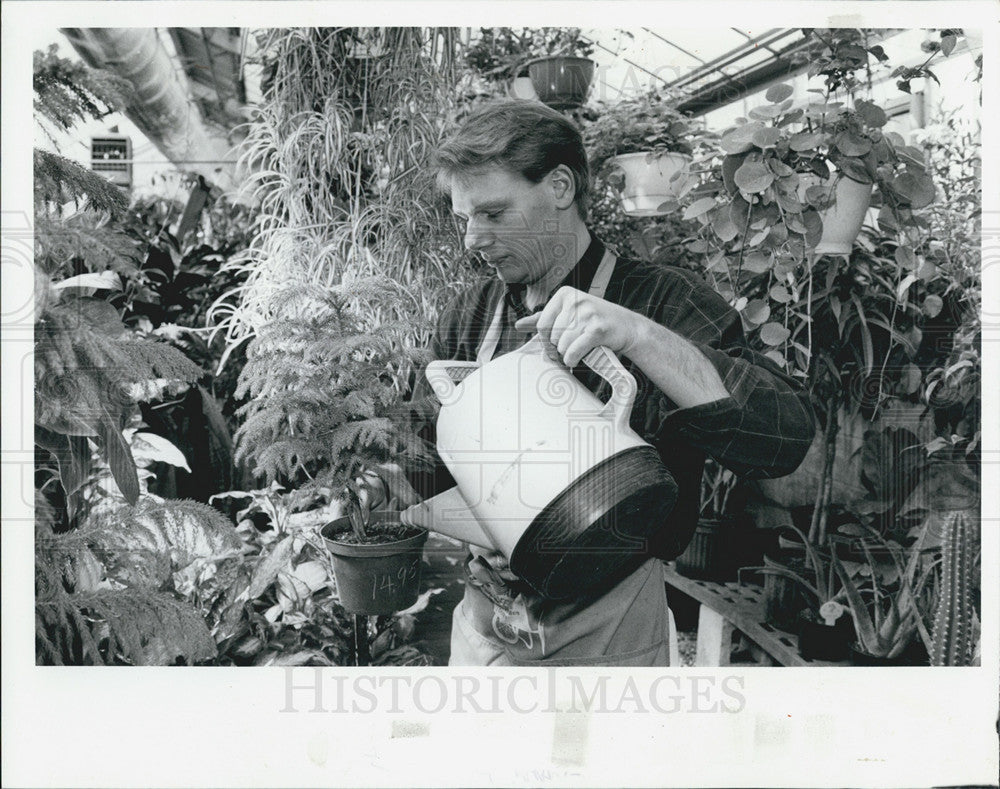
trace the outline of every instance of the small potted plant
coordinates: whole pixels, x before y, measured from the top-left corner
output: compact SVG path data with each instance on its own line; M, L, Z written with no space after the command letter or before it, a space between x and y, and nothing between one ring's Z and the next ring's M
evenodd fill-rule
M857 73L866 71L871 56L881 65L888 59L880 46L863 46L863 32L846 29L840 32L807 31L815 47L809 75L823 78L822 88L810 88L808 92L819 96L796 101L791 85L775 84L765 92L766 104L753 108L720 138L721 155L701 185L692 191L684 216L698 219L713 231L706 238L706 250L717 250L717 255L737 257L737 267L757 274L779 262L793 262L808 255L850 254L870 204L878 207L878 226L905 236L923 226L921 218L913 213L934 201L935 188L921 151L906 144L900 135L882 130L889 121L885 110L874 101L854 96L864 86ZM924 67L899 71L901 89L908 89L908 79L932 74Z
M787 632L795 632L798 625L798 614L807 604L807 598L803 588L795 578L799 576L812 580L804 549L798 541L790 541L781 535L778 540L777 551L767 552L762 556L763 568L747 567L740 570L760 570L763 575L763 614L765 622ZM779 568L787 568L792 574L785 575L778 571L770 572Z
M797 584L804 592L808 601L807 606L798 613L797 622L800 655L811 660L843 661L849 657L854 633L848 610L843 601L843 593L839 582L840 578L832 554L833 548L829 542L823 546L813 545L803 532L794 526L790 526L801 542L795 543L805 554L807 571L803 573L778 562L770 562L755 569L766 576L770 574L782 576ZM857 568L842 562L843 567L856 572Z
M532 49L538 55L527 62L528 75L539 100L549 106L559 110L573 109L582 106L588 96L596 65L588 57L593 51L593 43L583 37L579 28L543 28L536 31L532 43Z
M744 511L745 498L743 489L734 473L711 460L706 463L702 489L701 514L693 536L685 551L676 558L676 568L679 573L688 577L716 581L726 581L735 578L741 555L752 529L749 517Z
M865 534L859 541L866 560L857 575L850 574L835 550L831 555L831 560L840 579L854 625L856 640L851 648L853 663L866 666L901 665L910 662L907 651L919 631L921 612L918 603L928 582L933 576L918 543L905 550L900 545L884 540L874 529L866 528ZM872 548L873 544L877 548L882 559L878 558Z
M585 128L585 139L594 171L605 176L620 193L623 213L632 216L649 216L662 215L678 209L680 198L695 184L689 173L693 149L700 135L689 119L680 113L656 90L601 109L598 119Z
M282 317L261 328L250 350L237 395L251 397L242 411L245 420L237 435L240 458L253 460L256 473L296 488L296 500L340 505L347 513L321 529L333 561L340 603L354 614L383 614L406 608L416 600L422 547L427 532L401 523L397 512L381 511L368 516L361 500L363 474L404 452L417 459L427 457L421 441L408 429L397 377L412 359L392 325L366 326L349 305L347 292L326 291L299 285L280 294L276 311ZM365 287L389 292L388 285L368 282Z
M537 100L538 96L528 75L527 63L534 57L535 52L533 48L534 32L528 28L480 28L477 38L465 49L465 63L488 83L505 90L510 97Z

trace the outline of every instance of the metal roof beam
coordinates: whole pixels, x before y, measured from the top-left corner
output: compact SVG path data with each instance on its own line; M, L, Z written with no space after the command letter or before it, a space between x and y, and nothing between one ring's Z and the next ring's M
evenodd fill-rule
M705 60L655 32L652 29L643 27L641 29L672 47L705 65Z

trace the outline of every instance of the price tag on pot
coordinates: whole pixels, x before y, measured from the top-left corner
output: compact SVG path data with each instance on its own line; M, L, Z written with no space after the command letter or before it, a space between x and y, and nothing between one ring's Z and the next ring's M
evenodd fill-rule
M820 606L819 613L827 626L834 626L838 618L844 613L845 609L843 605L834 601L829 601Z

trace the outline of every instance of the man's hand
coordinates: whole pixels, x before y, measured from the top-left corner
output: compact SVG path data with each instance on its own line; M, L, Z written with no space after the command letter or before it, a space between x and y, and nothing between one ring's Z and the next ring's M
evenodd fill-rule
M605 346L615 353L630 356L639 341L641 333L648 319L628 309L565 285L556 291L541 312L518 320L514 327L521 332L537 331L552 356L556 353L569 368L575 367L586 354L597 346Z
M514 328L525 331L538 331L551 357L561 358L568 367L575 367L588 352L598 345L604 345L617 354L625 356L680 408L688 408L725 398L729 395L716 369L704 354L687 339L639 314L620 306L569 287L562 287L555 293L541 312L517 321Z
M385 463L368 470L357 481L360 489L359 500L362 507L369 512L380 509L398 511L416 503L419 497L408 481L398 464Z

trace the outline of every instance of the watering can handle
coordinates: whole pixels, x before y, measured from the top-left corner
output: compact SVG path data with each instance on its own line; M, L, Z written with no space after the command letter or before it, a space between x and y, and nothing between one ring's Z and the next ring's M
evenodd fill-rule
M635 378L622 364L616 355L605 346L597 346L581 360L591 369L607 381L612 386L612 395L600 414L613 418L619 430L628 430L630 418L637 391L637 384Z

